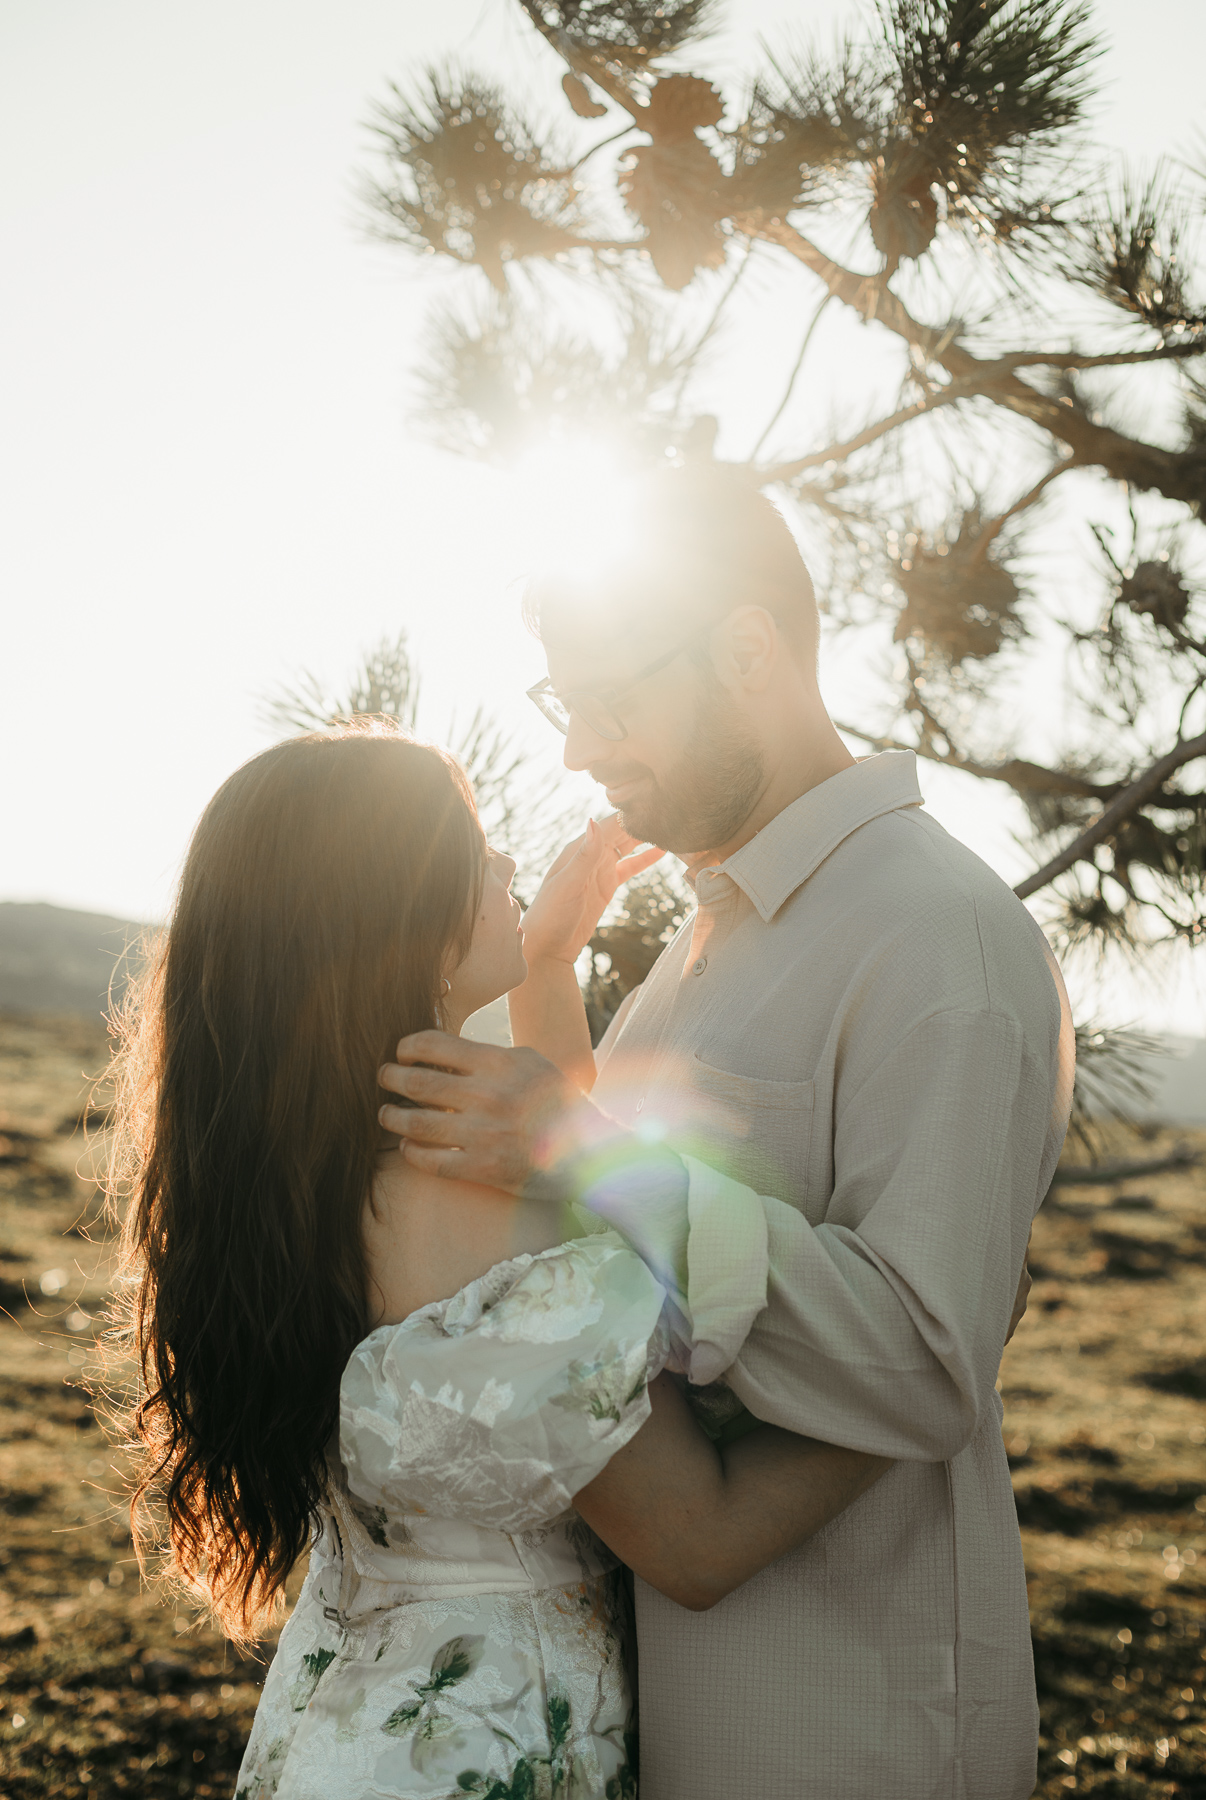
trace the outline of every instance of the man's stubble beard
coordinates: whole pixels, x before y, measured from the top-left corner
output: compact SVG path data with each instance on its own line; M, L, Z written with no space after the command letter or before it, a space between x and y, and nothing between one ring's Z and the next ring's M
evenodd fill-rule
M719 689L699 706L689 741L681 758L666 775L618 810L623 825L633 838L658 845L677 855L688 856L721 847L734 837L751 813L765 778L764 756L733 702Z

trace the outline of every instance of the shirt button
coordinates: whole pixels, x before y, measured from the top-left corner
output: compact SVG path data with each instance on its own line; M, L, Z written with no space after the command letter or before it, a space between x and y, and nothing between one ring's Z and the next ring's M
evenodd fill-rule
M692 967L692 973L697 976L702 974L706 968L707 964L707 960L706 956L702 956L695 961Z

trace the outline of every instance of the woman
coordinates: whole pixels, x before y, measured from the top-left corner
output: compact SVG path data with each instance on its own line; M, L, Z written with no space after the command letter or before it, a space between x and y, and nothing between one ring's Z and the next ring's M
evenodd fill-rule
M514 863L486 847L463 772L446 756L377 721L280 744L239 769L208 806L188 853L170 929L125 1048L121 1133L132 1189L124 1236L133 1335L146 1387L133 1424L145 1452L134 1507L157 1493L166 1507L172 1565L236 1639L254 1636L279 1605L288 1571L312 1542L309 1571L266 1682L236 1792L247 1800L560 1796L601 1800L636 1794L632 1695L619 1560L585 1522L593 1517L646 1578L686 1605L704 1606L817 1529L870 1481L866 1460L762 1426L721 1454L668 1376L658 1283L614 1232L409 1168L379 1133L375 1073L400 1035L439 1023L449 1030L525 978L520 912L508 889Z

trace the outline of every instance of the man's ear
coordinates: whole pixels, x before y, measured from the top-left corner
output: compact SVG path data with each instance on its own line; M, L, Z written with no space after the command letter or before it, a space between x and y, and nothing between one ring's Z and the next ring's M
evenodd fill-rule
M748 693L764 692L767 687L782 649L778 625L772 614L763 607L749 605L735 609L715 630L712 641L712 654L717 676L725 686Z

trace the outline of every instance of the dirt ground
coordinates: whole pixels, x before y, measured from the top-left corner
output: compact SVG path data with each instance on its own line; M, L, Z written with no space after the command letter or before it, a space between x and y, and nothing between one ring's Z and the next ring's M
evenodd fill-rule
M1026 1556L1043 1722L1038 1796L1206 1796L1206 1166L1107 1188L1059 1187L1035 1227L1031 1308L1002 1366L1005 1426ZM8 1800L109 1800L110 1795L230 1797L264 1664L236 1654L191 1608L141 1586L121 1502L122 1464L84 1387L107 1302L109 1249L100 1226L83 1130L88 1080L105 1059L103 1031L88 1020L0 1017L0 1474L0 1793ZM1154 1159L1179 1140L1165 1133L1140 1141L1115 1132L1110 1152Z

